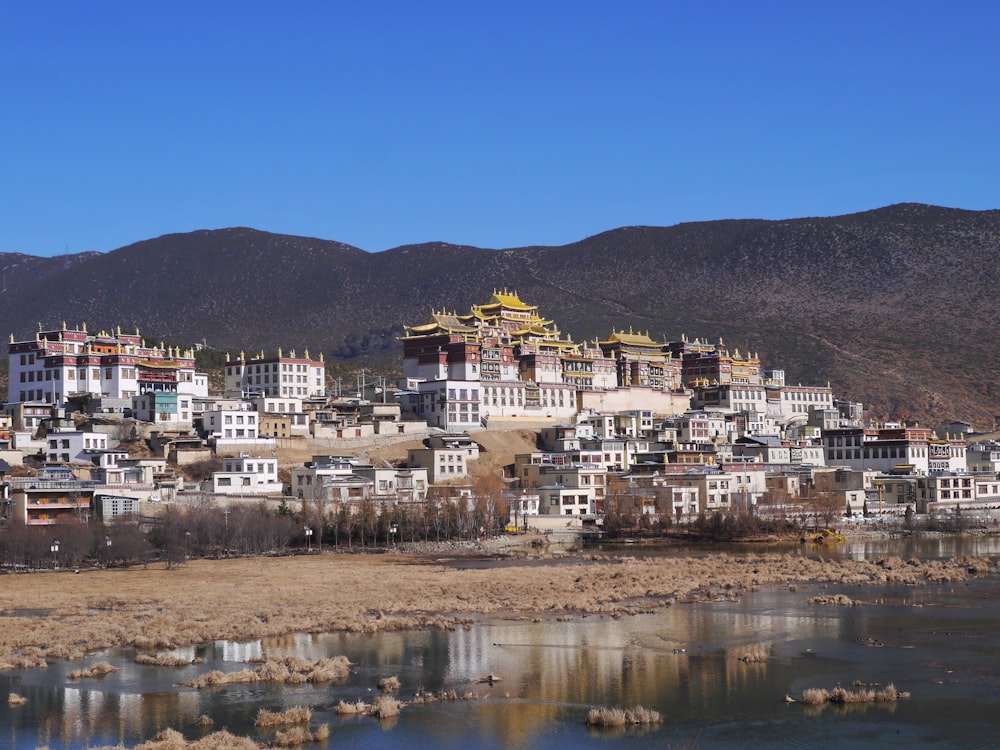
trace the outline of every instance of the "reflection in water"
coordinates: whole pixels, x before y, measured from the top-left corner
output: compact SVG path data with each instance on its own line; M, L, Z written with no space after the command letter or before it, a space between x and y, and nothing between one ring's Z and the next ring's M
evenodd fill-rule
M171 669L134 664L130 650L114 650L84 661L108 660L123 670L100 678L69 682L65 673L82 665L55 663L46 670L0 673L0 689L26 696L26 706L0 705L0 749L48 747L74 749L100 744L131 746L169 726L192 738L205 734L196 722L201 713L212 717L216 727L268 741L274 733L255 733L252 723L257 711L302 705L314 708L314 723L331 723L330 748L342 745L419 748L606 747L611 736L584 728L585 712L593 705L651 706L667 718L663 727L627 733L629 743L638 747L691 746L911 746L933 740L939 747L992 746L1000 691L1000 635L994 629L1000 610L1000 583L992 581L955 587L848 589L803 586L797 591L769 587L738 601L672 606L654 614L618 619L596 616L538 622L515 620L479 623L466 630L352 634L300 634L239 644L219 643L172 652L187 659L200 656L206 663ZM326 685L241 685L202 691L178 686L211 669L237 670L262 657L296 656L309 661L345 653L357 665L345 682ZM340 700L373 699L380 677L399 675L404 700L420 689L477 693L479 699L407 707L392 727L365 717L338 718L331 709ZM914 696L903 704L811 708L782 701L811 687L851 686L855 681L894 683ZM809 606L809 598L823 591L881 603L855 607ZM500 678L492 684L479 682L489 674Z

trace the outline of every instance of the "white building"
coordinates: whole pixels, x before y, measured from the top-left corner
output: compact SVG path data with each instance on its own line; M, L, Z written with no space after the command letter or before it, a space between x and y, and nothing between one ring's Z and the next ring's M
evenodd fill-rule
M58 431L49 433L46 437L46 462L51 463L66 463L77 462L94 463L94 457L108 450L108 435L98 432L70 431Z
M235 495L258 494L275 495L283 493L283 485L278 479L278 459L242 454L235 457L223 457L223 470L212 473L212 492L219 494Z
M434 484L451 480L463 479L469 477L469 451L463 447L451 446L453 447L430 447L415 449L408 449L406 462L408 466L421 468L425 471L429 481Z
M325 366L322 353L318 361L311 359L307 349L302 357L296 357L294 349L286 357L280 348L276 356L265 356L263 352L249 359L242 351L237 359L231 360L228 354L225 369L225 396L230 397L268 396L303 399L310 397L320 397L325 395Z
M773 398L776 393L780 404L780 412L782 417L789 418L795 415L804 415L808 416L811 411L819 409L834 409L834 398L831 386L804 386L800 385L792 386L786 384L778 388L767 388Z
M44 402L64 406L70 397L88 396L99 399L121 400L128 407L135 396L149 392L169 392L191 395L207 395L207 375L195 372L194 351L162 346L148 346L138 333L126 334L119 328L114 332L88 333L85 325L80 329L68 329L64 323L62 328L36 332L34 340L15 341L12 334L9 346L9 369L8 402Z
M171 392L152 392L152 391L133 397L133 416L140 421L150 422L165 427L171 428L191 425L193 417L193 396Z
M227 409L202 412L202 428L208 440L224 440L228 442L236 439L253 440L258 438L259 413L251 410L248 405L241 409Z

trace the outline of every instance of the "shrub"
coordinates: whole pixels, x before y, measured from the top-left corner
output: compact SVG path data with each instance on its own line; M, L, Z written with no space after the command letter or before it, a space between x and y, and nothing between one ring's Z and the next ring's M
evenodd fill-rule
M270 726L293 724L308 724L312 718L312 709L307 707L296 706L282 711L271 711L264 709L259 709L255 722L255 727Z
M119 670L119 668L114 666L107 662L98 662L87 668L81 669L73 670L66 675L70 679L79 679L103 676Z
M626 722L626 715L624 710L619 708L603 707L591 708L588 714L586 722L587 726L610 727L616 727L625 726Z
M384 719L394 717L399 715L401 705L399 701L392 697L387 695L376 697L370 713L380 719Z
M340 700L334 710L336 714L343 715L348 715L365 714L369 712L370 706L362 700L354 702L347 702Z
M401 686L401 683L398 677L394 675L394 676L387 677L380 680L378 685L380 690L385 693L394 693L398 692Z

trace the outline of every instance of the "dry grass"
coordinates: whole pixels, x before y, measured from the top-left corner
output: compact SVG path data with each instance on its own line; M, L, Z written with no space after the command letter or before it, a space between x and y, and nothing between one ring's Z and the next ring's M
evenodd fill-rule
M662 723L662 715L657 711L640 705L627 709L615 707L600 707L590 709L587 716L586 725L596 727L621 727L629 725L646 725Z
M224 730L215 732L197 740L187 741L180 732L170 729L165 729L150 740L135 746L134 750L259 750L258 744L249 738L236 736ZM97 747L95 750L104 750Z
M19 706L24 705L28 702L26 698L16 693L11 692L8 696L8 705L13 706Z
M819 705L827 703L842 704L887 703L910 698L910 693L900 691L890 682L884 689L878 690L866 687L862 687L856 690L851 690L838 686L832 690L821 688L811 688L804 691L802 697L801 702L807 705Z
M200 658L189 659L166 654L137 654L134 659L135 664L149 665L173 667L179 667L202 663L205 661Z
M394 717L399 715L402 703L393 697L386 695L376 697L373 703L370 714L380 719L385 719Z
M394 675L389 677L384 678L379 681L378 686L381 691L385 693L395 693L399 691L401 687L401 683L398 677Z
M748 664L761 664L768 662L768 650L766 646L760 645L749 647L749 648L739 655L739 660Z
M277 732L273 745L279 747L295 747L310 743L323 742L329 738L330 734L329 725L323 724L313 731L303 727L294 727L288 730Z
M804 691L800 702L801 702L807 705L817 705L825 703L829 700L830 691L822 688L809 688Z
M420 628L452 629L465 626L471 614L556 618L589 613L616 617L644 612L679 601L733 599L762 585L828 582L848 585L902 583L918 586L932 582L965 580L997 570L993 562L977 559L907 563L812 559L793 555L767 554L738 556L714 555L706 558L594 559L526 566L514 565L457 571L421 556L325 555L188 562L172 571L161 567L97 570L79 576L61 573L18 577L18 586L0 589L0 609L6 613L0 648L0 669L40 668L51 658L77 658L99 649L128 645L147 652L170 650L220 639L249 640L302 632L375 632ZM338 583L335 601L330 596L331 566L335 564Z
M100 677L120 670L120 668L114 666L107 662L98 662L89 667L70 671L66 677L70 679L82 679Z
M295 657L289 657L279 660L268 660L253 669L245 669L233 672L225 672L213 670L200 676L196 679L182 684L189 687L202 688L233 684L254 683L271 683L288 684L321 683L343 680L349 675L351 664L347 657L341 656L321 659L314 663Z
M811 597L808 604L815 605L826 605L849 606L855 606L861 604L861 602L855 601L843 594L837 594L833 595L822 595Z
M278 726L292 724L307 724L311 722L312 718L312 709L307 707L296 706L282 711L272 711L265 709L260 709L255 720L255 726L259 727L274 726Z
M365 702L361 700L353 702L348 702L340 700L334 710L337 715L352 715L367 714L370 710L371 706Z
M27 669L46 668L48 664L45 656L40 649L37 649L38 653L27 653L38 648L29 646L24 649L24 653L14 654L7 654L4 658L0 658L0 671L5 671ZM0 651L4 647L0 645Z

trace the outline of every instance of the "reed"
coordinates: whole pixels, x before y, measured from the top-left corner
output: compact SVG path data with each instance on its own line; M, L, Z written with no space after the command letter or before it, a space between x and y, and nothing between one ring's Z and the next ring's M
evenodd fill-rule
M178 667L201 663L205 660L199 658L189 659L168 654L140 654L135 656L133 661L138 664L145 665L172 667Z
M401 683L398 676L393 675L393 676L382 678L378 684L380 690L384 693L395 693L399 691L401 687Z
M352 715L367 714L370 710L371 706L362 700L351 702L340 700L334 710L337 715Z
M828 702L830 698L830 693L828 690L821 688L810 688L803 691L801 702L807 705L819 705Z
M120 668L114 666L107 662L98 662L89 667L70 671L66 677L70 679L83 679L103 676L120 670Z
M841 704L889 703L910 698L910 693L899 690L890 682L885 688L878 690L863 685L854 691L837 685L832 691L821 688L811 688L804 691L802 697L801 702L807 705L818 705L826 703Z
M352 665L346 656L341 655L331 658L323 658L313 663L294 657L278 660L269 659L253 669L246 669L228 673L214 670L200 676L196 679L182 684L189 687L202 688L231 684L268 682L267 683L287 684L320 683L342 680L348 676Z
M316 730L312 730L302 727L294 727L290 729L277 732L273 745L279 747L297 747L306 744L326 741L329 737L329 727L327 724L319 725Z
M311 722L312 718L312 709L307 707L297 706L281 711L272 711L265 709L260 709L255 720L255 726L260 727L275 726L293 724L307 724Z
M251 738L234 735L225 730L220 730L195 741L187 741L180 732L172 729L165 729L150 740L135 746L134 750L259 750L259 746Z
M386 695L376 697L370 710L370 714L380 719L386 719L400 715L401 703L393 697Z
M616 707L596 707L589 710L586 721L587 726L600 727L621 727L629 725L648 725L662 722L662 716L658 711L639 705L626 709Z
M821 595L812 597L808 600L810 605L825 605L848 606L855 606L861 604L861 602L853 600L849 597L843 594L836 594L834 595Z

